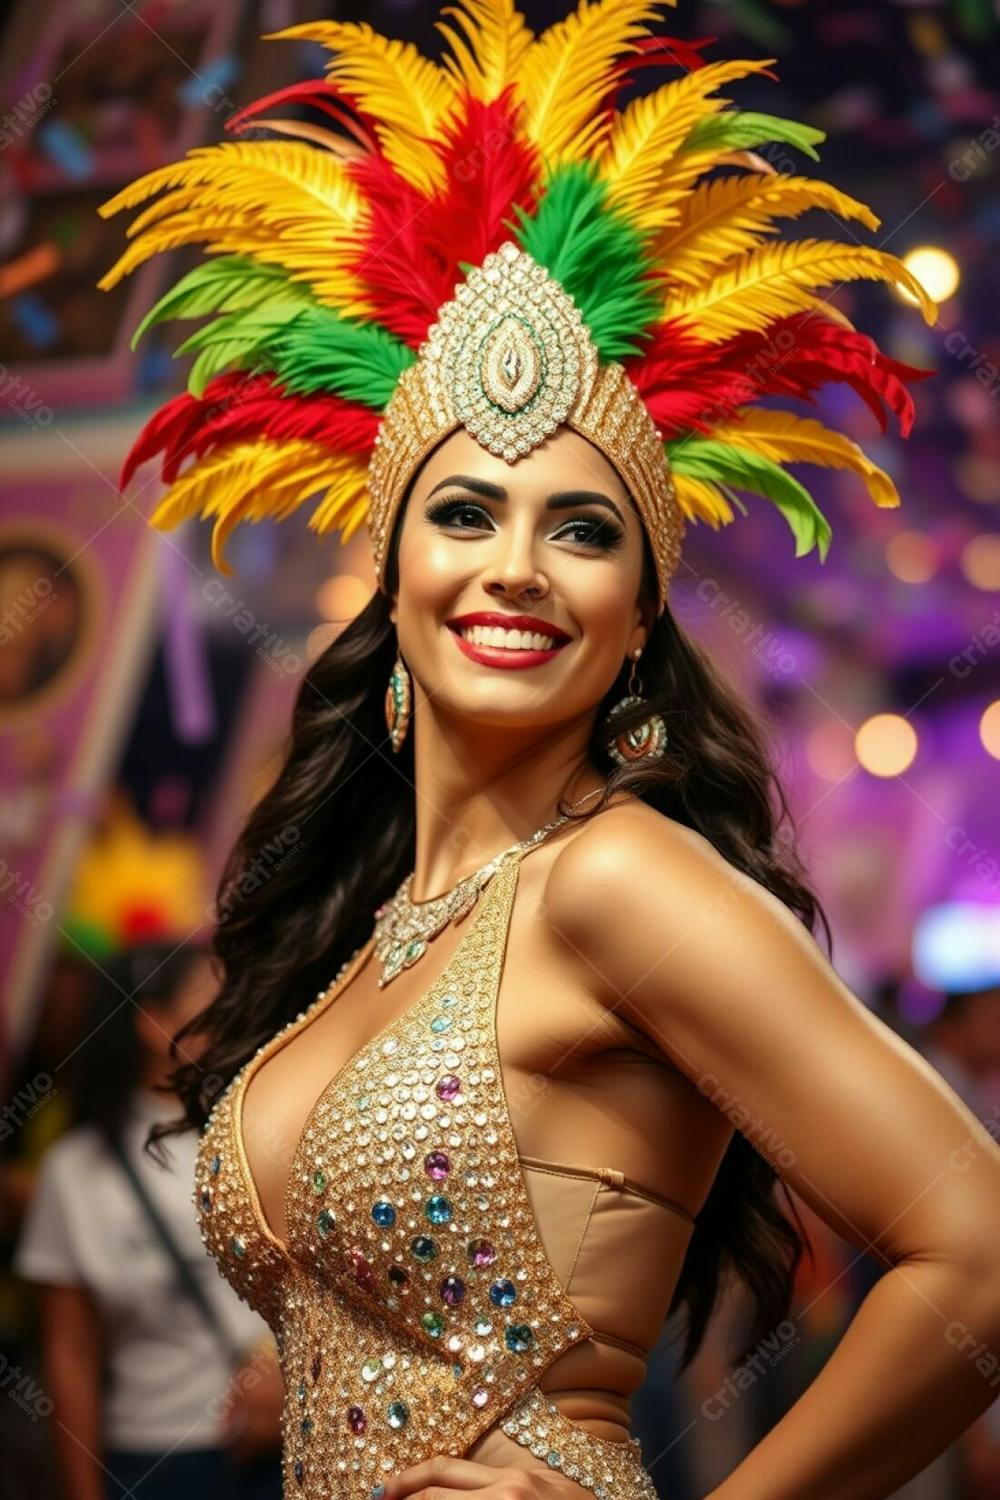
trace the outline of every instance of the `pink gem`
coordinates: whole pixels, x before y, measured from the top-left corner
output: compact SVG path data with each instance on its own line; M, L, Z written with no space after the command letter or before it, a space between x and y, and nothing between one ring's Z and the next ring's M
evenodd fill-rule
M357 1435L361 1435L365 1432L367 1423L365 1412L361 1407L352 1404L347 1411L347 1420L352 1432Z
M446 1075L437 1082L435 1090L439 1098L449 1102L454 1099L461 1089L461 1079L456 1075Z
M472 1397L473 1404L478 1408L484 1407L487 1403L489 1398L489 1394L487 1389L481 1387L474 1391Z
M473 1266L479 1267L491 1264L496 1257L496 1250L492 1243L485 1239L474 1239L468 1245L468 1258Z
M431 1151L425 1159L425 1170L428 1176L436 1180L441 1180L447 1177L450 1171L450 1161L448 1156L440 1151Z

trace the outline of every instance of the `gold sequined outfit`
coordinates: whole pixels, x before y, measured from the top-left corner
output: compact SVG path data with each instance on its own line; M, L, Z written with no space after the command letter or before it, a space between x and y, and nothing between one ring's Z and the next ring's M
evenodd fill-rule
M573 1344L598 1335L566 1293L542 1244L526 1187L503 1086L495 1009L521 852L512 850L489 882L473 920L438 980L405 1013L378 1033L335 1074L312 1109L295 1152L287 1197L288 1247L266 1225L240 1134L242 1100L251 1074L330 1002L368 954L372 940L354 955L331 986L248 1061L216 1103L200 1142L194 1194L204 1241L238 1294L263 1315L275 1333L284 1374L283 1451L285 1493L311 1500L340 1496L361 1500L388 1476L436 1454L464 1455L482 1434L495 1426L604 1500L652 1500L656 1493L633 1437L623 1442L595 1435L561 1411L537 1386L541 1373ZM685 1211L662 1200L661 1216Z

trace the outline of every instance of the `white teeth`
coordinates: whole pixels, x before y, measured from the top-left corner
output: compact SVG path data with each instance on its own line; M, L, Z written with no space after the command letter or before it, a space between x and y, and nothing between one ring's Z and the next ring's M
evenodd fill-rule
M553 638L542 634L519 630L508 630L498 626L494 627L475 625L471 627L462 627L461 632L463 638L473 644L510 649L531 649L538 650L551 648L554 644Z

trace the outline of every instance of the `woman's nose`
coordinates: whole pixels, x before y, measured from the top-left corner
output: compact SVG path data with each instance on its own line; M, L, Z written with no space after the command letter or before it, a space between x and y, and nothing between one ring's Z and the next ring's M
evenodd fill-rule
M510 527L505 534L499 533L489 561L483 572L483 585L488 593L518 595L530 588L535 598L548 591L548 581L539 569L534 536L528 528Z

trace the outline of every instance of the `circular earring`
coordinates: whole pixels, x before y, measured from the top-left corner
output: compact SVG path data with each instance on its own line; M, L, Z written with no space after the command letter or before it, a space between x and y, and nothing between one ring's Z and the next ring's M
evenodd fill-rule
M398 753L406 736L410 721L412 700L411 679L397 647L397 656L385 695L385 717L394 753Z
M608 755L618 764L624 766L641 759L655 759L664 755L668 734L661 714L653 713L645 720L633 728L619 732L606 746ZM607 722L610 727L618 715L642 703L641 686L633 681L637 674L637 664L641 651L640 647L635 653L629 678L627 694L614 705L607 717Z

